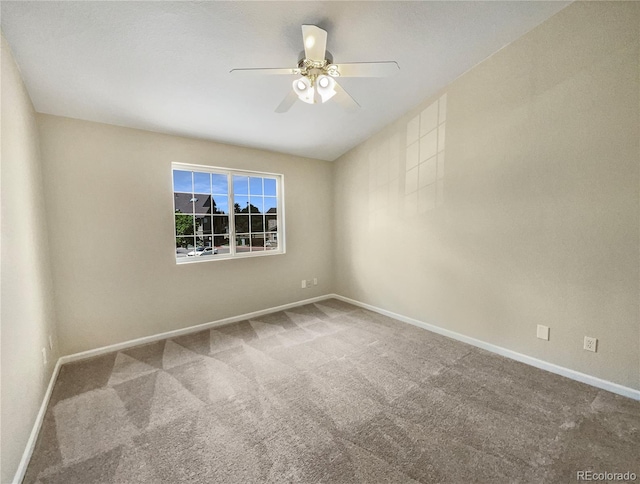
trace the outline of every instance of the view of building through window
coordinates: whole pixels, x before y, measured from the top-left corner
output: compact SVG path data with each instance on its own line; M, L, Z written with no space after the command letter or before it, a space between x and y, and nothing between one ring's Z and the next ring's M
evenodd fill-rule
M279 175L173 164L173 180L175 223L176 257L177 262L233 257L239 255L253 255L283 252L283 235L281 225L281 196L282 176Z

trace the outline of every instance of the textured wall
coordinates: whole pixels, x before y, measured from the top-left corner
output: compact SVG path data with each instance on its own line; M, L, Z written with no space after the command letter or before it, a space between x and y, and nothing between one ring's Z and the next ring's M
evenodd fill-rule
M220 144L46 115L38 115L45 177L52 182L45 185L62 354L67 354L280 305L332 292L332 167L330 163ZM177 162L284 173L287 253L283 255L176 265L173 226L172 162ZM319 278L319 285L304 290L300 288L301 279Z
M640 89L639 52L640 4L628 2L577 2L457 79L443 91L336 161L336 288L338 293L550 362L631 387L640 389L639 244ZM600 339L597 354L582 350L584 335ZM551 326L551 339L547 342L536 338L536 324Z
M48 366L43 365L42 347L49 351L49 334L55 339L55 322L43 195L43 189L37 127L34 110L4 36L1 41L1 150L2 167L1 190L2 221L1 296L1 420L2 424L1 443L1 469L0 482L7 483L13 479L37 414L58 353L48 355Z

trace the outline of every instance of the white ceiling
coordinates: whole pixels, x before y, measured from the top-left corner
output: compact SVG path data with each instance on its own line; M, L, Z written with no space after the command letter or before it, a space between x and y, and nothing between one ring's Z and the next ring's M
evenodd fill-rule
M40 112L205 139L328 160L333 160L450 83L458 76L565 7L569 2L516 1L510 2L176 2L1 2L1 27L19 65L36 110ZM291 87L291 77L279 76L237 78L229 74L229 69L245 67L295 67L302 49L301 24L315 24L328 31L328 48L336 62L395 60L400 64L400 74L391 78L345 78L339 81L363 107L356 113L346 113L335 103L308 105L298 101L286 115L273 112Z

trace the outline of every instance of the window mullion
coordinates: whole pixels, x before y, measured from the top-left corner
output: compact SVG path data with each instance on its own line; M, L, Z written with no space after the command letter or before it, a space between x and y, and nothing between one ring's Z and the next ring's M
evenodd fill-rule
M192 182L191 195L192 218L193 224L193 251L195 256L196 252L197 242L196 223L195 213L195 176L193 170L191 173Z
M251 186L250 179L251 178L247 177L247 194L248 206L247 205L248 212L248 233L249 251L250 255L253 251L252 228L252 219L251 190Z
M232 177L232 173L227 173L229 205L229 242L230 254L235 257L236 253L236 240L235 217L235 203L233 190Z

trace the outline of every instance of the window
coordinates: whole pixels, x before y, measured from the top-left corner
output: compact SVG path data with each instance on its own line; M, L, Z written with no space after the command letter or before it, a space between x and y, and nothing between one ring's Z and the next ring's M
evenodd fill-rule
M189 165L174 163L172 167L175 221L174 231L177 263L279 254L284 253L283 175Z

